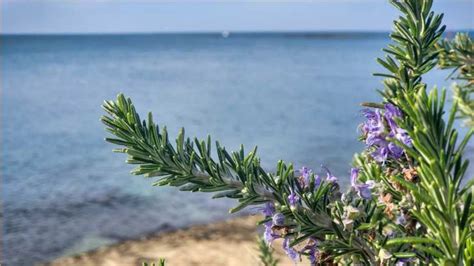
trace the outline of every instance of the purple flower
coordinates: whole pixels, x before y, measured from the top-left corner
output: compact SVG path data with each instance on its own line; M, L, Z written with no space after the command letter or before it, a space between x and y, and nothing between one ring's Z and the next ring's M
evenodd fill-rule
M275 212L275 208L273 203L271 202L267 202L266 204L265 202L264 208L261 209L263 214L267 217L268 217L272 216Z
M402 113L401 110L392 104L386 104L385 106L385 110L386 110L384 115L390 127L391 131L391 136L389 137L395 137L395 138L403 143L408 146L411 146L411 139L408 135L406 131L398 126L394 120L395 117L402 117Z
M369 109L365 109L364 108L363 113L367 120L364 124L362 129L366 132L374 132L378 131L383 130L383 122L381 118L380 112L377 110L376 111Z
M384 137L378 134L369 133L367 136L366 140L366 144L370 146L376 145L380 146L384 146L387 145L387 142Z
M374 159L379 162L383 162L382 163L386 161L388 157L389 153L389 151L387 147L379 147L371 154Z
M405 130L401 128L396 128L393 133L394 133L395 138L401 142L409 147L413 146L412 145L412 141L410 137L406 131L407 130Z
M302 177L303 177L309 181L309 178L312 172L312 170L304 166L299 170L299 171Z
M303 166L299 171L301 175L301 177L300 182L302 187L306 187L309 186L311 174L312 174L312 170L308 168Z
M372 197L371 192L370 185L366 184L359 184L361 185L357 185L357 188L358 194L361 198L366 199L371 199Z
M284 223L285 218L283 214L279 213L277 213L273 215L272 220L265 222L264 225L265 228L263 237L264 237L265 242L269 245L271 245L274 240L279 238L282 236L281 235L274 232L273 227L276 226L282 226Z
M332 174L328 168L324 166L321 167L325 170L326 170L327 174L326 180L329 182L334 183L336 183L338 180L338 178Z
M281 226L284 225L285 217L282 213L275 213L272 218L273 225Z
M357 168L351 168L351 177L350 175L351 181L351 185L352 187L356 186L356 182L358 177L359 171L359 169Z
M398 216L395 223L399 225L404 225L408 222L407 221L404 215L402 214Z
M310 183L313 172L312 170L308 168L303 166L299 171L301 175L300 181L300 185L304 188L308 187ZM321 179L319 175L314 175L314 183L315 187L318 187L320 185L321 181Z
M296 206L298 203L300 199L298 195L295 193L294 192L292 188L290 188L290 192L291 192L289 196L288 195L288 200L291 208L297 207Z
M363 125L363 130L365 134L365 142L369 147L373 147L371 155L377 162L384 163L389 158L398 159L402 157L404 152L403 148L391 142L387 141L387 138L394 138L406 145L410 147L412 146L412 140L404 129L400 128L395 121L397 118L401 118L403 115L400 109L391 103L389 103L384 106L384 111L367 109L363 110L364 116L368 119Z
M296 262L299 257L299 254L294 248L290 247L290 240L288 237L284 239L283 244L283 248L290 259L291 259Z
M274 240L280 237L280 235L274 233L272 228L273 226L271 221L269 221L264 224L265 228L264 233L264 238L265 242L269 245L271 245Z
M281 235L274 232L273 227L276 226L280 226L284 225L285 217L282 213L276 213L275 207L273 203L271 202L267 202L261 210L262 212L265 216L267 218L271 217L271 220L268 221L264 223L265 230L264 231L263 237L265 241L268 245L271 245L274 240L281 237Z
M362 110L363 114L366 118L366 119L371 120L369 119L374 119L376 118L376 114L374 110L367 108Z
M414 258L400 258L395 265L398 266L400 266L411 265L409 264L410 262L415 263L416 261L416 259Z
M338 178L328 173L327 176L326 180L332 183L336 183L338 180Z
M368 133L369 134L379 134L383 133L385 128L384 126L383 119L381 115L379 110L374 111L369 109L365 109L367 110L364 110L364 114L367 119L368 120L364 123L363 128L364 132Z
M384 105L385 109L385 114L384 114L386 118L401 117L402 117L402 113L400 109L394 105L390 103Z
M388 103L390 104L385 104L385 111L384 116L389 126L392 130L397 127L396 123L394 119L394 118L401 117L402 117L402 114L399 108L398 108L392 104Z
M317 260L318 248L317 250L318 242L315 238L311 237L310 239L309 237L308 244L305 246L304 250L308 252L308 258L311 264L312 265L316 265Z
M317 261L317 256L316 249L313 250L313 249L308 252L308 258L310 262L310 265L316 265Z
M276 239L280 237L279 235L274 233L272 228L273 226L273 217L275 213L275 208L273 203L271 202L267 202L261 210L263 214L264 214L266 218L271 217L272 217L272 221L268 221L264 224L265 228L264 233L264 238L265 242L269 245Z
M354 190L358 192L359 197L363 198L364 199L371 199L372 197L371 193L371 189L375 183L367 181L366 183L362 184L358 184L357 181L359 173L359 169L357 168L352 168L351 171L351 185Z
M319 187L321 183L321 177L319 175L315 175L314 178L314 180L315 184L314 182L315 187Z
M393 158L398 159L403 155L404 150L400 147L393 143L389 143L388 145L388 149L390 152L390 154Z

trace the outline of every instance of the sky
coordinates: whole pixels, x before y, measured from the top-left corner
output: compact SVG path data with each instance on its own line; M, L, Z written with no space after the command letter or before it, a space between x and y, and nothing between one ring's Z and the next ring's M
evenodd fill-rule
M86 33L146 33L169 32L204 32L241 31L245 32L280 31L390 31L393 19L399 14L386 0L288 0L272 1L268 0L240 1L225 0L219 1L187 0L166 1L162 0L140 0L136 1L110 0L1 0L1 33L12 34L31 33L35 34ZM435 0L434 10L445 13L444 23L448 26L448 30L474 30L474 0Z

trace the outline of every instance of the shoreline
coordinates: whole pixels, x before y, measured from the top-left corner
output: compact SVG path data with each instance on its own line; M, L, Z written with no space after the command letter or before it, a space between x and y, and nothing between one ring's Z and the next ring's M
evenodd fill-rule
M126 240L119 243L71 256L58 258L43 265L54 266L81 265L85 266L90 265L102 265L106 266L119 265L140 265L144 262L157 262L161 258L166 259L166 265L241 265L261 265L258 255L256 238L260 233L256 224L263 217L257 216L245 216L227 220L170 231L154 233L137 240ZM281 240L274 243L275 250L274 254L279 260L279 265L295 265L286 256L281 248Z

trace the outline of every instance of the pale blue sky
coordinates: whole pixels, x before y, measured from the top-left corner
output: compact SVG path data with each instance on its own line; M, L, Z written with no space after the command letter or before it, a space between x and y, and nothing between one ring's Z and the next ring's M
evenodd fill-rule
M94 1L88 0L1 0L2 16L1 33L112 33L135 32L197 32L220 31L387 31L391 29L391 24L397 13L387 0L329 0L295 1L288 0L276 1L261 0L253 1L217 1L183 0L172 1L148 0L135 1L109 0ZM445 13L444 23L448 25L448 30L474 29L474 0L435 0L434 9Z

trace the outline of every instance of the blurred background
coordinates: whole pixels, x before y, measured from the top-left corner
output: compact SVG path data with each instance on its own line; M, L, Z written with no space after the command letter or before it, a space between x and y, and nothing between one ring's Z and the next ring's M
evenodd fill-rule
M209 133L232 151L243 144L249 149L257 144L264 168L271 172L279 159L320 171L322 165L328 166L341 180L347 179L352 155L364 147L357 141L361 102L381 100L376 91L382 88L380 80L370 74L381 70L374 60L389 42L388 35L397 13L386 1L375 0L289 1L204 1L194 0L172 1L88 1L62 0L30 1L2 0L1 5L1 52L2 182L3 262L8 265L29 265L162 231L229 218L227 210L234 202L227 200L211 200L208 194L179 193L173 188L152 188L152 181L129 175L130 167L124 163L125 156L111 153L112 146L102 140L107 135L98 119L103 113L100 106L104 99L113 99L120 91L131 97L142 114L152 110L158 122L175 135L183 125L189 136L205 137ZM473 0L436 0L434 10L445 13L448 36L454 31L473 31ZM448 72L434 71L425 79L430 86L449 87ZM472 144L468 156L473 154Z

